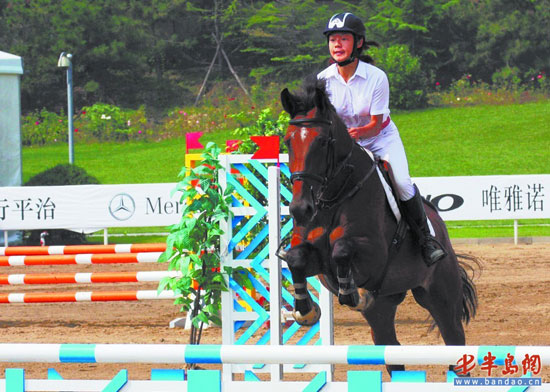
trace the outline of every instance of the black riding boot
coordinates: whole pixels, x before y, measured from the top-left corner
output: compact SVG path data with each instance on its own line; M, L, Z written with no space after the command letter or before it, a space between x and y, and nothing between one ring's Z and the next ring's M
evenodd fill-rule
M414 185L416 193L412 199L406 201L402 201L408 221L410 222L411 226L418 236L418 240L421 246L422 254L425 264L430 266L446 256L446 252L435 239L431 234L428 226L427 219L419 189Z

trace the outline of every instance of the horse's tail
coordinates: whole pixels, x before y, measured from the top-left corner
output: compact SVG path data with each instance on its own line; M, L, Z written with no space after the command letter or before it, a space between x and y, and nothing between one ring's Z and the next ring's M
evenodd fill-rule
M476 314L478 303L477 293L473 278L475 275L476 270L475 266L480 272L482 268L481 262L476 257L463 254L457 254L459 272L463 287L462 300L462 321L468 323ZM468 272L469 269L470 275Z

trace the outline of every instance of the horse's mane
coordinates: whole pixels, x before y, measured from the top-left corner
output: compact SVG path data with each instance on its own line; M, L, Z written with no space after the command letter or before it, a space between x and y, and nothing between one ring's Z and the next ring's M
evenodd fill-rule
M324 79L318 79L316 75L311 75L305 78L301 86L301 89L295 96L299 99L300 111L306 112L317 106L317 99L321 98L322 102L322 110L320 115L330 120L335 124L341 124L345 127L342 121L339 117L334 107L330 101L326 88L326 83Z

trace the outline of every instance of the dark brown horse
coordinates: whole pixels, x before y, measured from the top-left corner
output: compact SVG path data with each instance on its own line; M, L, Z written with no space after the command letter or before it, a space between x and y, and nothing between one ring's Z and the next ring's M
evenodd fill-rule
M415 300L430 313L446 345L465 345L465 335L462 322L468 322L475 314L477 303L475 287L463 266L469 266L463 261L459 262L452 248L445 225L432 204L425 203L426 212L432 224L437 239L447 251L446 257L429 267L423 262L419 246L407 225L399 224L391 209L380 179L374 170L376 163L348 134L346 127L337 115L325 92L323 83L316 80L305 81L302 93L293 96L286 88L281 94L282 106L292 117L284 140L289 152L293 197L290 208L294 223L290 249L284 255L293 277L295 293L295 319L300 324L311 325L320 318L320 309L311 299L306 286L306 277L318 275L325 286L336 295L340 289L338 277L342 277L341 271L349 271L363 298L359 309L371 327L375 345L398 345L395 328L395 318L397 307L404 299L408 290L412 290ZM388 366L388 371L405 369L403 366Z

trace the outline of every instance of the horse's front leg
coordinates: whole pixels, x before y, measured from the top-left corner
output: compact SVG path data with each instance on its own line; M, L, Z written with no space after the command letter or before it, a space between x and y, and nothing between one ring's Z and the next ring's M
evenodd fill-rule
M340 239L333 244L332 259L336 265L338 285L338 299L340 304L355 308L360 304L360 299L357 288L351 273L351 260L355 252L352 241L346 239Z
M314 249L309 243L304 243L290 249L287 253L285 257L291 273L293 281L295 302L293 316L297 323L301 325L308 326L314 325L320 319L321 313L319 305L313 301L307 288L307 283L306 279L308 275L308 260L311 260L315 253Z

